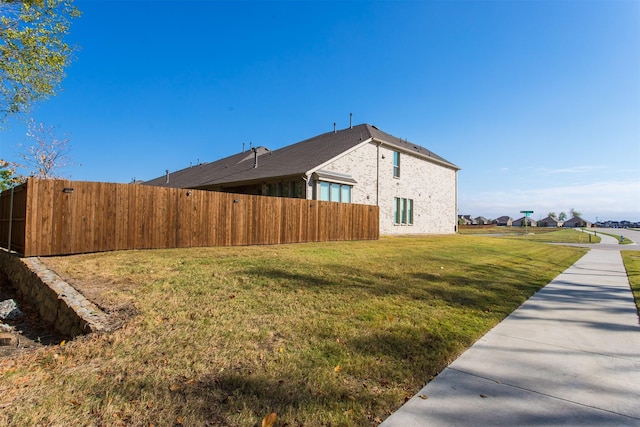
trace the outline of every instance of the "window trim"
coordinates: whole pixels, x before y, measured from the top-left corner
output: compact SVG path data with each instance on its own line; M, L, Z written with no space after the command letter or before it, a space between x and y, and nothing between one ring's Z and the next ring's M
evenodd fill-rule
M394 209L393 216L394 225L403 225L414 226L414 199L397 197L394 197L393 208Z
M393 154L393 177L396 178L400 178L401 174L401 167L400 152L398 151L394 151Z

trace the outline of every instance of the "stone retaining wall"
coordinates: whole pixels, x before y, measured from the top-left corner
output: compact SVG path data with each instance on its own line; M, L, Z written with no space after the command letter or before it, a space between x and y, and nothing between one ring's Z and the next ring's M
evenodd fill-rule
M107 331L106 315L94 304L63 280L56 274L45 267L38 258L21 258L15 254L0 250L0 270L4 271L13 285L24 299L35 307L43 320L54 327L58 332L71 337L93 332L102 332Z

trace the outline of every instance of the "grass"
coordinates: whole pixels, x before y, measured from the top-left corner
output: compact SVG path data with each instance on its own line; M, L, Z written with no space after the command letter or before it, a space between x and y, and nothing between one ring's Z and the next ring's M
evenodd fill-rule
M598 233L606 235L614 238L617 239L619 244L630 244L634 243L633 241L628 238L624 238L624 242L622 239L625 233L619 234L605 233L601 231L598 231Z
M520 238L524 238L528 240L541 242L552 243L598 243L602 240L600 237L581 232L577 232L573 229L551 229L555 231L547 231L540 233L534 232L525 236L520 236Z
M376 241L249 247L114 252L43 259L46 263L107 309L125 303L137 314L112 334L85 336L63 345L0 361L0 425L208 425L257 426L268 413L277 412L276 426L356 426L377 425L482 335L581 256L585 249L541 244L532 241L456 235L452 236L382 238Z
M640 251L626 251L621 251L621 252L632 292L634 296L639 315L640 315Z
M495 227L483 229L461 229L459 234L468 235L493 235L497 237L524 239L534 241L550 243L598 243L601 241L600 237L591 235L591 237L586 233L578 233L573 229L539 227L528 227L528 233L525 233L525 227Z

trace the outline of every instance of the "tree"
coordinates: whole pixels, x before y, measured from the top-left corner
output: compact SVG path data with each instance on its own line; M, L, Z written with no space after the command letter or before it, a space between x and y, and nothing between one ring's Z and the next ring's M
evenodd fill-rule
M548 217L549 217L555 220L558 220L558 217L556 213L554 212L550 212L548 213Z
M562 222L566 220L567 218L567 214L564 212L560 212L560 214L558 216L558 220Z
M11 163L4 160L0 159L0 191L6 190L12 187L16 184L17 180L15 173L15 165L11 164Z
M581 216L581 213L572 208L571 207L570 212L571 218L576 218Z
M34 141L19 155L24 163L17 165L28 170L27 176L30 176L44 179L60 177L59 170L72 164L70 154L70 150L69 139L59 139L54 136L54 126L45 127L44 123L36 123L32 118L29 123L28 130L26 135ZM24 145L20 143L20 148ZM22 181L27 177L22 177Z
M7 115L27 112L32 104L55 94L58 87L65 75L64 71L70 62L74 49L65 42L64 38L68 33L72 19L79 17L80 13L73 5L71 0L0 0L0 123L4 122Z

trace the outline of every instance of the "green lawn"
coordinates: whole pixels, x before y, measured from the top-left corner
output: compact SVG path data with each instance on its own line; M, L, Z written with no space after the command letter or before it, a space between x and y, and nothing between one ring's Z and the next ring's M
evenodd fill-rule
M524 227L491 227L493 228L461 229L459 234L468 235L490 235L498 237L521 239L551 243L598 243L601 241L600 237L581 232L577 232L573 229L539 227L527 227L527 231Z
M111 334L87 336L56 347L0 361L0 425L208 425L257 426L268 413L277 412L276 426L377 425L470 345L581 256L586 249L543 244L529 238L511 239L455 235L451 236L382 238L378 241L323 243L272 246L114 252L43 259L46 263L98 303L110 309L125 307L136 314L120 329Z
M621 252L631 287L639 314L640 316L640 251L626 251L621 251Z
M620 234L616 234L600 232L600 230L598 233L613 237L621 244L630 244L635 243L628 238L624 238L624 242L622 239L624 235L624 230L620 230Z

